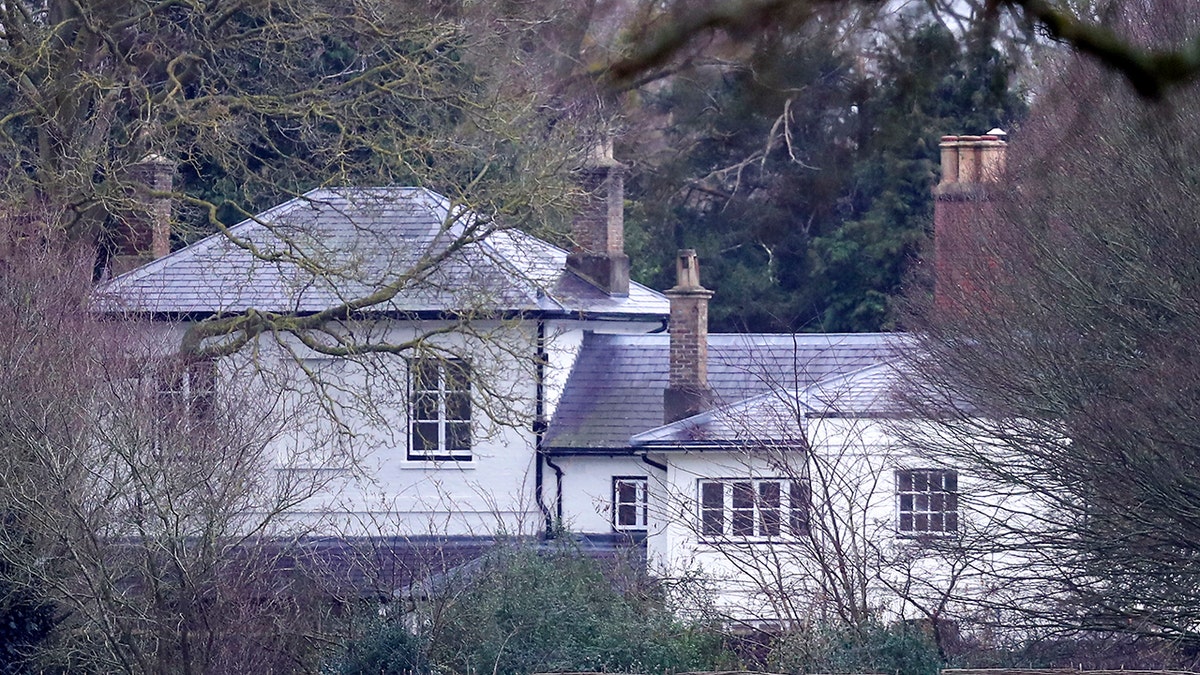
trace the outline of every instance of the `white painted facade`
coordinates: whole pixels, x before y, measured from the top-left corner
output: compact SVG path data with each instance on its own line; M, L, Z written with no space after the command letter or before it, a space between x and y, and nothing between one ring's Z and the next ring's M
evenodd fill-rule
M546 528L547 516L570 531L610 533L612 476L645 475L645 464L633 458L544 461L541 491L545 512L538 504L536 420L540 395L543 418L552 416L586 329L644 331L659 328L659 322L544 321L542 326L545 363L542 388L537 387L538 320L474 324L469 336L454 332L433 338L440 357L460 358L470 364L472 377L471 446L469 460L426 460L410 458L410 361L421 353L349 359L322 356L295 344L280 345L261 338L258 346L222 361L223 379L258 389L261 400L275 400L273 418L283 420L270 446L281 482L302 485L303 499L290 511L289 520L314 536L453 536L536 535ZM377 343L401 343L439 326L392 322L361 328ZM179 324L162 343L176 345L185 327Z
M267 447L290 534L337 537L368 537L536 535L558 527L584 534L645 536L650 569L671 579L690 579L728 617L802 621L822 612L856 610L906 617L920 614L919 608L898 604L896 588L924 585L932 602L945 593L946 562L924 544L935 538L898 535L898 471L947 468L902 448L880 417L802 415L821 407L792 408L782 389L773 416L762 415L745 387L730 386L744 401L728 400L717 443L640 442L664 416L663 381L645 376L623 391L629 423L590 446L582 432L548 453L543 433L567 396L573 370L596 334L624 336L607 344L615 360L625 348L666 357L665 341L657 352L629 337L665 329L666 297L636 285L631 296L602 292L570 269L567 253L522 235L466 261L437 290L436 302L493 302L463 285L480 278L517 298L501 313L469 304L475 316L508 315L456 324L430 319L400 320L395 315L435 314L459 304L430 305L428 288L400 298L363 319L337 324L358 345L410 345L402 353L344 357L322 355L293 339L264 334L218 364L218 380L255 403L272 438ZM264 302L315 313L340 296L341 289L299 279L213 237L113 281L110 288L122 312L223 316ZM413 362L427 356L468 365L470 373L469 456L433 459L413 456ZM738 376L772 388L788 378L762 369L785 363L804 388L854 372L850 366L830 362L841 353L859 368L876 364L882 338L829 336L803 347L800 335L732 341L725 336L724 345L744 357ZM778 534L765 534L760 507L750 506L751 533L704 533L704 486L718 485L723 509L735 510L737 483L775 495ZM364 204L336 193L282 208L303 212L326 199L339 206L317 214L349 244L360 245L362 233L352 217L358 207L383 219L393 205L429 201L425 192L382 191ZM409 222L406 211L370 239L373 247L442 225L445 217ZM177 350L188 324L154 323L155 340L170 354ZM631 366L633 375L666 375L669 363L662 359ZM606 363L578 390L585 399L607 378ZM693 298L704 296L692 251L687 265ZM246 222L238 231L272 241L259 222ZM802 502L807 529L785 533ZM572 413L581 417L618 414L584 405ZM958 529L969 526L965 501L957 507ZM971 486L964 475L953 492L968 496ZM856 398L857 380L846 379L848 402ZM388 271L392 256L385 249L376 267ZM790 357L807 348L812 364ZM806 498L790 491L802 483Z
M681 590L684 604L706 608L735 621L782 621L803 623L819 617L861 615L885 620L926 619L934 610L945 619L968 607L961 601L1006 593L993 573L997 566L1029 564L1024 560L982 557L955 543L987 537L997 518L1036 513L1039 507L1029 497L1017 497L982 483L943 460L908 446L896 436L898 421L879 418L810 417L804 421L810 449L769 447L751 442L740 448L651 451L648 458L667 467L665 472L652 473L647 551L650 568ZM809 495L806 532L788 533L785 501L780 536L705 535L703 484L717 481L756 485L762 482L803 482ZM953 472L956 478L956 525L951 532L903 532L900 524L902 472ZM920 424L905 422L904 438L912 439Z

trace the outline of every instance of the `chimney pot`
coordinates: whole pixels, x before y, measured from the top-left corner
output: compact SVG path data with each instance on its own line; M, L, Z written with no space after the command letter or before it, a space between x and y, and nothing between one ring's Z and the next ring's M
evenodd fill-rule
M151 261L168 255L170 251L172 200L168 193L172 190L176 164L171 160L160 155L151 153L129 166L127 172L129 183L129 198L132 202L131 208L122 218L121 229L117 236L115 255L110 259L109 270L114 275L118 275Z
M1004 172L1007 134L998 128L982 136L943 136L941 141L942 178L935 188L934 239L935 302L940 307L980 301L979 297L986 294L988 284L996 282L982 271L989 269L983 236L992 210L990 189L1000 182Z
M695 249L684 249L679 251L677 258L677 282L674 290L695 290L706 291L700 284L698 258Z
M700 285L698 258L694 249L682 249L677 256L677 285L666 292L670 302L670 357L668 385L664 393L664 422L669 423L695 415L712 407L713 394L707 383L707 344L708 302L714 293Z
M585 194L585 201L573 222L575 249L568 257L566 267L613 296L627 296L629 291L629 260L624 251L623 214L623 181L625 166L612 157L612 139L606 139L592 148L586 164L577 171L578 180Z

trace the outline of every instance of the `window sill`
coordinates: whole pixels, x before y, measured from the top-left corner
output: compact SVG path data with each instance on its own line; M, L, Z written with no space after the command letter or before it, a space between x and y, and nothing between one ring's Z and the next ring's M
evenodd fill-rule
M803 544L806 542L806 538L790 537L786 538L782 537L727 537L722 539L702 538L698 541L702 545L713 547L753 545L757 546L762 545L782 545L789 546Z
M452 470L465 471L477 469L478 463L474 458L470 460L414 460L406 459L397 464L401 470Z
M911 541L934 540L942 540L953 539L959 537L960 533L956 531L944 532L930 531L928 532L896 531L896 538Z

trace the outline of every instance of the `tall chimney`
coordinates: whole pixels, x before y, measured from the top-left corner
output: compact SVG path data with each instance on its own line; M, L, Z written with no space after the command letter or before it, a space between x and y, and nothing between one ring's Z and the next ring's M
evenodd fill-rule
M665 293L670 300L669 332L670 336L670 361L668 385L664 392L664 423L671 423L699 413L712 407L713 394L707 382L708 301L714 294L700 285L698 259L694 249L679 250L677 261L677 285Z
M128 167L129 197L132 203L130 211L122 216L118 231L114 239L114 254L110 262L110 270L114 277L170 253L170 239L172 207L172 199L168 194L172 189L176 166L174 162L158 154L150 154Z
M1004 173L1007 144L1003 130L995 129L983 136L944 136L941 140L941 180L933 191L935 199L934 228L935 303L939 308L964 307L968 303L986 302L989 284L996 282L994 264L987 250L987 234L993 214L994 192Z
M625 166L613 159L611 139L598 145L585 165L577 170L578 181L585 193L585 202L573 221L573 233L575 248L567 259L566 267L613 296L627 296L629 292L630 262L624 251L623 220L623 179Z

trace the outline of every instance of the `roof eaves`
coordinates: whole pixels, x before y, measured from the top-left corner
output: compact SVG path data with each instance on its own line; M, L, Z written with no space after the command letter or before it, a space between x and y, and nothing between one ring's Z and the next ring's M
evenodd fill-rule
M636 454L636 450L629 446L613 446L599 447L577 446L557 446L549 445L543 449L547 455L564 457L571 456L627 456Z

